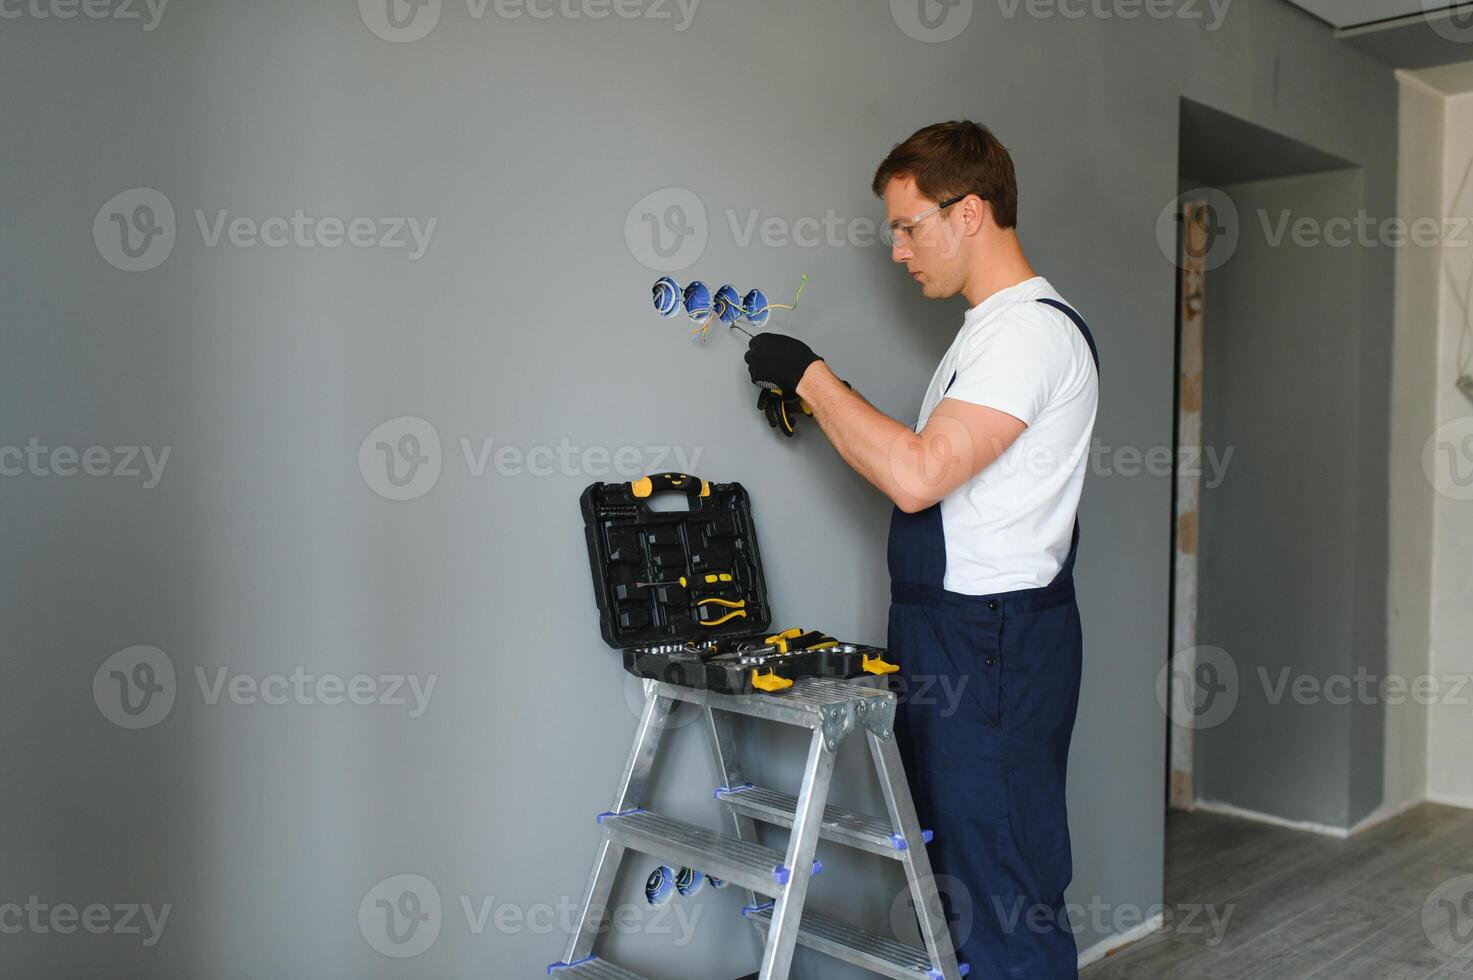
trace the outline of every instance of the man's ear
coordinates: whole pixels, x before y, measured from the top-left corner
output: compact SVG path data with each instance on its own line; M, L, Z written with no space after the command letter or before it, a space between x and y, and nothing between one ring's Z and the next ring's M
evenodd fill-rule
M976 212L976 231L980 233L989 223L994 224L996 223L990 202L976 194L970 196L962 203L964 207L975 208Z

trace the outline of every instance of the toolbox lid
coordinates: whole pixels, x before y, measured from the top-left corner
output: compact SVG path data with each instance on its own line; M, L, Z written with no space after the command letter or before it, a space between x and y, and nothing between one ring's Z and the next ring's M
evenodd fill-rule
M712 483L687 474L663 473L624 483L594 483L584 490L580 500L602 636L611 647L625 648L764 631L770 626L771 615L748 495L739 483ZM649 505L656 498L684 497L690 509L656 510Z

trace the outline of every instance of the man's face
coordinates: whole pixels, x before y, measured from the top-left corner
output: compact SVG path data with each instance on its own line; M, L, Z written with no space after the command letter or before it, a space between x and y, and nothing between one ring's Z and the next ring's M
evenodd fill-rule
M960 292L965 282L967 238L962 232L955 205L913 223L914 216L935 208L939 202L927 198L917 188L914 179L908 176L891 178L885 190L886 221L896 233L896 243L892 248L892 260L905 265L912 276L921 286L925 297L935 299L949 298Z

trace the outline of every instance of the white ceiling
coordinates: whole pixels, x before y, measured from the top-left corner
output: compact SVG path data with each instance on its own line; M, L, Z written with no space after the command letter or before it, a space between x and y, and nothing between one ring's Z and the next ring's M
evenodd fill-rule
M1410 15L1415 15L1439 8L1455 6L1454 2L1437 0L1401 0L1290 0L1288 1L1340 29Z

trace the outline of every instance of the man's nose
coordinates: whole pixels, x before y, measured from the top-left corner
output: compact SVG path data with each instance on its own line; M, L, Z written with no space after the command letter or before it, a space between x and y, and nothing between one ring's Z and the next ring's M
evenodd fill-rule
M892 247L892 261L896 263L904 263L912 256L908 245L902 241L897 241Z

